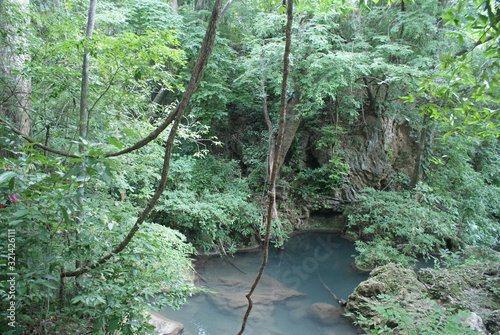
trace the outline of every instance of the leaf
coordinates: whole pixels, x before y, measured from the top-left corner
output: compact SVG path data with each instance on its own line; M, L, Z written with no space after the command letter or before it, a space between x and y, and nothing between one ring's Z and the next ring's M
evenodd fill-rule
M104 169L100 171L100 173L104 180L108 183L112 183L113 179L113 176L111 172L109 164L106 164Z
M17 175L15 172L11 171L7 171L0 175L0 184L2 184L8 181L10 181L10 179Z
M123 148L123 144L115 138L113 137L109 137L108 140L108 142L116 147L116 148L121 149Z
M64 220L66 224L70 224L71 222L71 221L66 208L61 205L60 206L60 207Z
M83 170L83 167L80 165L76 165L66 173L63 177L63 179L66 178L68 178L72 176L77 175Z

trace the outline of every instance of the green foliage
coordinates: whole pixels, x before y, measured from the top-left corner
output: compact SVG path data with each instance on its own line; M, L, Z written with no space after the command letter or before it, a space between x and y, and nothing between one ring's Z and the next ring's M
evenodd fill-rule
M337 156L329 160L328 164L324 164L318 168L304 168L297 174L291 185L302 198L315 198L321 195L328 195L344 182L344 178L349 174L349 165L343 162L342 158Z
M16 273L16 318L18 327L15 331L23 330L27 332L67 333L90 330L94 333L108 334L118 331L124 334L139 334L149 331L146 311L159 309L167 305L178 307L194 289L188 281L190 262L188 256L195 251L180 233L154 224L145 224L126 250L99 267L76 278L60 278L62 272L92 264L112 250L126 235L135 221L135 211L130 203L120 201L111 195L109 186L115 173L112 161L101 159L88 158L84 160L49 159L28 148L29 155L19 154L19 159L3 160L0 180L1 194L15 194L19 201L2 209L2 230L12 229L15 233L15 266L7 272ZM1 295L4 303L10 300L6 294L8 288L3 285ZM7 234L2 234L2 243L6 245ZM6 258L2 258L2 269L6 269Z
M347 209L348 221L348 229L354 231L361 241L356 242L356 246L359 253L356 257L356 261L360 266L369 268L394 262L408 265L417 261L417 257L421 255L428 255L446 246L446 241L452 241L457 244L463 243L456 234L455 222L457 218L457 214L453 207L442 198L431 193L425 185L421 185L415 192L386 192L369 189L359 199L359 203Z
M172 164L170 175L171 182L158 204L153 215L154 221L163 225L177 229L186 234L191 241L207 252L215 248L233 249L236 245L254 232L253 227L258 225L260 221L260 210L251 200L247 182L240 177L236 161L220 161L211 156L201 159L185 156L178 156Z
M378 296L378 300L373 302L368 302L362 303L363 308L370 308L375 314L373 317L369 318L358 313L353 314L356 318L356 325L368 334L394 334L417 335L424 334L428 335L433 334L479 334L480 332L472 329L464 322L471 313L463 310L457 310L440 306L435 301L428 298L418 302L423 306L418 310L408 309L405 302L388 295L383 294Z
M477 1L459 1L441 17L446 21L446 25L453 25L458 29L448 32L457 42L459 49L449 53L442 59L441 67L442 72L422 82L420 89L416 96L423 97L429 102L422 104L422 112L440 121L448 126L446 136L456 133L479 137L493 136L499 138L499 114L498 110L500 99L497 88L499 83L499 47L498 40L500 33L498 20L500 8L491 1L475 0Z
M429 167L428 174L429 183L437 193L453 202L457 212L458 236L469 245L475 245L485 248L493 248L499 245L499 226L498 222L500 203L500 191L498 183L499 174L498 169L499 145L496 139L485 139L481 141L459 137L451 137L437 149L435 150L434 155L441 158L438 162Z

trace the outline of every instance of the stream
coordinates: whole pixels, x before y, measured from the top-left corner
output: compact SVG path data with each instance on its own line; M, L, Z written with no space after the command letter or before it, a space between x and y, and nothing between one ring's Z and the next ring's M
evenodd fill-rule
M367 275L355 272L351 267L355 250L353 244L341 238L337 234L310 232L295 235L286 241L284 250L271 249L265 272L253 296L254 305L244 335L294 335L313 334L324 335L341 334L345 335L356 334L356 328L345 318L338 314L339 308L329 290L339 298L346 300L360 282L367 279ZM186 328L182 334L197 335L236 335L240 329L247 302L245 295L252 283L262 260L262 251L240 253L227 257L211 257L195 267L201 279L198 284L215 293L197 294L189 299L187 304L177 311L165 309L160 312L165 317L183 323ZM321 318L332 311L335 317Z

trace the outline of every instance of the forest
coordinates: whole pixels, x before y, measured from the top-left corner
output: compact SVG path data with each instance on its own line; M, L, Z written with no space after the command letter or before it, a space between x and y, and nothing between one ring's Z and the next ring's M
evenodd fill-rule
M2 251L1 330L2 334L146 334L153 331L147 312L181 305L200 289L189 280L194 256L209 253L231 254L247 246L280 247L292 232L317 228L336 229L356 244L356 266L368 269L394 263L411 270L420 258L434 261L435 269L452 269L473 263L500 264L500 3L494 0L287 0L0 0L0 214ZM363 320L359 316L358 324L366 333L385 334L390 325L381 320ZM498 278L493 294L500 310ZM330 219L331 224L315 223L318 217ZM438 316L448 317L455 312L447 309ZM444 334L438 324L430 334Z

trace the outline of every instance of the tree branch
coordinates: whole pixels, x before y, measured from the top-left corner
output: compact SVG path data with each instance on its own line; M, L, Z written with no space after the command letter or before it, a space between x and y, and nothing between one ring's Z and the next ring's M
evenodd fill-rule
M478 46L483 44L493 39L493 36L491 35L487 37L486 38L483 42L481 39L481 38L473 44L471 48L467 49L464 49L454 54L454 55L450 58L455 59L463 55L472 51Z
M221 0L216 0L207 31L195 65L191 77L186 93L174 112L170 114L168 119L171 119L174 123L169 135L166 145L160 182L154 194L134 224L125 238L108 254L101 258L95 263L73 271L68 271L61 274L61 278L78 276L98 267L105 263L115 255L124 250L151 212L164 190L167 182L172 150L178 127L186 109L188 102L201 80L209 58L214 46L217 29L221 16Z
M38 147L44 150L57 154L61 156L73 158L79 158L79 156L71 154L51 148L47 146L37 142L36 140L26 135L20 130L16 128L16 127L6 120L4 118L0 117L0 122L4 123L5 124L15 133L19 135L28 142L33 144Z
M241 335L244 332L249 315L253 306L253 302L251 297L257 286L262 276L268 260L269 254L270 234L273 218L273 210L276 199L276 181L278 174L279 160L280 154L275 154L272 164L269 191L268 193L269 199L264 246L264 252L262 262L253 284L246 296L249 304L243 319L241 328L237 335ZM281 105L279 127L276 143L275 153L280 153L283 141L286 118L287 102L287 86L289 70L289 57L291 46L291 32L293 17L293 0L288 0L287 9L286 38L284 56L284 64L281 95Z

